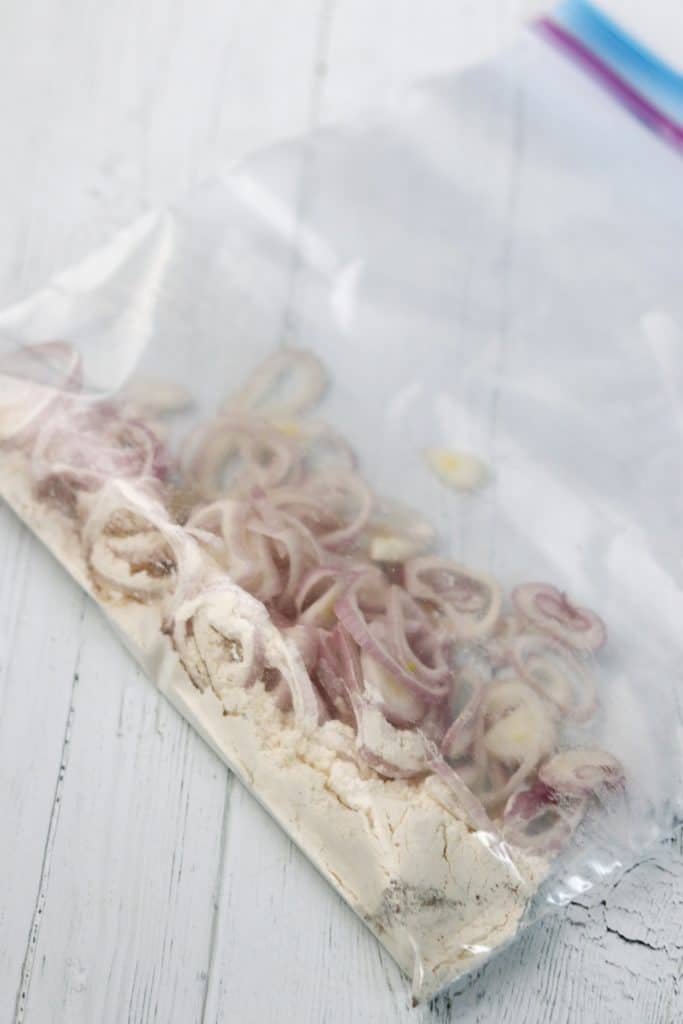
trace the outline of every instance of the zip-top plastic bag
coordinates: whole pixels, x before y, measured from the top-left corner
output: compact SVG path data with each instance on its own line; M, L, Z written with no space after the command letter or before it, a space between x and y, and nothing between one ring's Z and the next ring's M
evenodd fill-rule
M414 998L425 998L486 958L537 917L621 870L673 827L681 812L681 440L683 208L681 156L620 108L548 43L548 36L571 50L571 25L545 22L501 59L463 75L421 83L396 108L265 151L162 211L150 214L36 295L0 314L2 374L0 492L101 606L148 675L286 830L412 978Z

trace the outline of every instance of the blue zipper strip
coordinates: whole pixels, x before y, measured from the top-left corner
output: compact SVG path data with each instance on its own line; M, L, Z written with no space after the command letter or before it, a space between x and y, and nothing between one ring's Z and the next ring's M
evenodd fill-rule
M552 21L559 25L577 39L611 70L670 119L683 126L683 75L677 72L625 31L595 6L585 0L565 0L551 14Z

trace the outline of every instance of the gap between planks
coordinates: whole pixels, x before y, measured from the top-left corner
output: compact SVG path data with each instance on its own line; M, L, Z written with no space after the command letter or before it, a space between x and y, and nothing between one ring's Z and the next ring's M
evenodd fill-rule
M28 1002L35 956L43 913L47 902L52 855L57 835L60 811L69 758L70 743L79 681L79 665L83 643L79 643L73 669L68 711L65 725L59 766L43 855L34 910L30 926L27 944L23 960L15 1007L14 1024L22 1024ZM83 626L87 596L83 592L79 620L79 632Z

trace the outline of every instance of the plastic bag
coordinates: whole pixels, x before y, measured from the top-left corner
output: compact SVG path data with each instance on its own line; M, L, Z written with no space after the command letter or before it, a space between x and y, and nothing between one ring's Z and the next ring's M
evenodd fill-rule
M33 297L2 314L1 493L106 612L150 677L274 816L412 977L414 998L422 999L478 964L534 919L624 868L681 817L681 723L678 631L683 615L681 580L682 203L680 158L618 108L540 38L530 35L501 60L456 78L425 82L397 109L265 151L166 210L150 214Z

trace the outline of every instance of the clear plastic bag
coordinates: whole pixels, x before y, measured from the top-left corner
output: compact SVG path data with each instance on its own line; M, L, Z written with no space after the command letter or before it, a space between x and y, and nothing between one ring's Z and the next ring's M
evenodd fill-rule
M531 34L501 60L457 77L424 82L397 108L264 151L163 211L150 214L38 294L0 314L3 360L0 492L102 606L149 675L290 834L411 976L415 998L424 998L481 962L532 920L623 869L682 816L680 669L683 374L683 213L680 158L618 108L541 40ZM301 647L282 639L292 616L266 609L233 582L233 566L197 585L197 552L211 551L220 530L203 511L214 495L190 493L206 466L192 445L208 443L200 425L222 408L228 418L251 413L263 398L271 430L314 459L330 457L352 467L346 437L374 494L387 499L370 523L394 594L406 580L390 573L408 556L385 543L405 539L405 506L411 507L408 548L428 522L437 528L439 553L502 582L506 604L495 626L497 663L489 639L454 642L458 678L488 658L486 685L529 686L524 659L557 653L597 680L599 710L580 721L552 712L553 741L536 743L535 765L482 817L492 778L470 799L457 758L433 754L443 738L410 710L391 734L427 736L427 767L390 776L370 736L374 723L339 713L325 689L327 723L311 724L308 697L293 681L311 666ZM509 593L527 580L548 580L605 620L608 641L594 657L570 648ZM573 747L606 750L622 768L609 785L554 789L544 764ZM261 394L263 362L281 350L304 394ZM229 443L232 469L251 459L259 472L276 460L262 434ZM293 416L322 392L316 363L288 348L315 354L332 382L309 417ZM483 730L513 719L521 704L509 700L500 713L478 718ZM495 767L503 787L524 757L513 750ZM258 649L257 664L222 678L222 666ZM210 628L232 637L209 665ZM180 449L193 451L182 487L173 460ZM508 655L516 636L527 630L538 646ZM404 614L433 617L440 609L428 601ZM180 595L165 585L183 575L195 582ZM504 805L516 813L517 832L504 831ZM560 822L561 844L537 842ZM127 559L128 587L116 576ZM254 500L270 487L259 477ZM328 477L326 500L338 500Z

